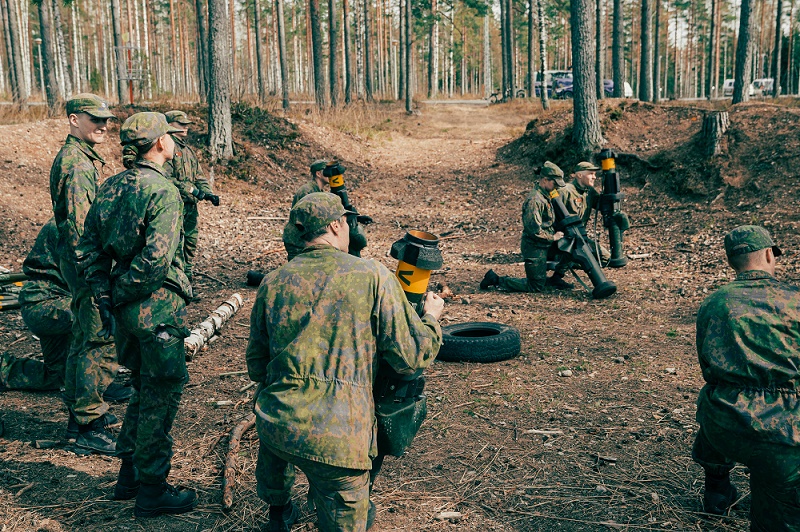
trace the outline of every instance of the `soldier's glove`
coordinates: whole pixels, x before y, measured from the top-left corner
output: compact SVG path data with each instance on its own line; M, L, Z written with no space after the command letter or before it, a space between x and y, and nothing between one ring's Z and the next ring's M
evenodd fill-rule
M198 201L202 201L202 200L206 199L206 193L196 188L193 188L191 194L196 197Z
M116 331L116 326L115 319L113 315L113 304L110 294L103 294L96 299L96 302L102 325L103 326L97 335L107 340L113 337Z
M212 194L205 194L203 198L201 198L212 203L212 205L216 207L220 205L220 199L218 195Z
M373 223L373 219L370 216L366 215L359 214L356 218L359 224L367 225Z

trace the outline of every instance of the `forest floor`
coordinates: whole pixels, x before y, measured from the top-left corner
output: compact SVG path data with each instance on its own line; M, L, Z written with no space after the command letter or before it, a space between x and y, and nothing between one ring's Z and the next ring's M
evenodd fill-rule
M427 372L428 418L410 449L401 459L388 458L373 495L379 509L374 531L411 530L539 531L552 530L748 530L748 471L737 467L732 475L742 497L728 516L709 520L701 513L703 474L689 456L696 429L695 400L703 384L694 349L695 313L704 296L733 277L723 259L722 236L742 222L765 224L786 252L778 265L778 277L800 280L798 182L792 162L800 156L797 110L761 103L732 107L726 154L709 161L701 153L699 138L704 108L610 100L601 104L602 128L610 148L651 161L650 169L630 156L618 159L632 228L626 233L625 251L634 257L625 268L605 272L620 290L610 299L595 301L583 290L541 294L511 294L477 289L489 267L503 275L524 275L519 248L521 204L536 181L532 168L550 158L567 170L577 162L569 144L572 104L557 101L547 114L536 101L484 107L424 106L411 117L392 104L322 116L297 110L289 122L236 109L236 157L228 168L215 171L220 208L201 203L197 288L203 300L188 307L192 323L198 323L235 291L246 301L215 342L188 364L190 375L173 432L175 440L171 482L198 490L199 508L186 515L145 520L132 518L132 502L111 501L119 461L100 456L77 456L60 440L68 416L57 393L0 393L0 412L7 428L0 440L0 521L3 531L56 530L251 530L266 522L266 507L255 494L254 472L258 441L252 429L242 439L233 509L225 514L221 506L221 476L230 430L248 415L253 392L246 375L220 376L244 370L249 314L256 291L243 283L248 269L271 270L285 262L280 236L293 191L307 179L307 163L319 157L338 157L348 168L345 178L353 204L376 221L366 229L370 244L364 255L395 269L388 248L410 228L442 235L443 270L434 273L430 286L447 285L455 295L448 298L443 322L497 321L519 328L523 352L511 360L489 364L435 362ZM1 265L17 272L40 227L51 216L47 171L66 134L64 119L0 125L0 215ZM34 356L40 349L15 310L0 313L0 350ZM105 177L120 170L117 125L101 149L108 162ZM306 482L299 476L294 495L304 511L295 531L315 530L315 516L305 508ZM460 512L461 518L438 519L449 511ZM55 442L51 448L36 448L35 441ZM122 418L123 405L112 408Z

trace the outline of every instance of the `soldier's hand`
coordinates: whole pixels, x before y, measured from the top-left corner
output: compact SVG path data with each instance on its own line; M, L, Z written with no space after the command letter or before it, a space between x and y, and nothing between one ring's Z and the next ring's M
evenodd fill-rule
M112 310L113 306L110 294L106 294L97 298L96 300L102 326L102 328L97 335L107 340L114 336L116 331L116 325Z
M206 194L203 199L204 199L212 203L215 207L220 205L220 199L218 195L212 194Z
M373 219L370 216L366 215L358 214L356 220L357 218L358 223L362 224L363 225L367 225L373 223Z
M434 292L430 291L426 293L425 300L423 307L423 312L427 314L431 314L435 319L439 320L443 311L444 305L444 300Z
M564 237L564 233L560 231L558 231L554 233L554 241L557 241Z

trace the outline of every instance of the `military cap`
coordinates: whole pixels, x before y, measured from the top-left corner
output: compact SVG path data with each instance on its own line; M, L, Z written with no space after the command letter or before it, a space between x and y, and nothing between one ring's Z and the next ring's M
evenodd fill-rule
M567 186L563 179L564 174L562 170L555 164L547 160L541 168L540 173L541 176L555 181L558 186L561 187Z
M573 171L575 173L583 171L597 171L601 168L597 166L590 162L583 161L578 163L575 167Z
M771 247L775 256L777 257L782 255L782 250L776 246L769 233L765 228L759 226L749 225L742 225L734 229L725 236L724 242L726 254L728 258L743 254L750 253Z
M296 227L304 238L318 231L334 221L338 220L345 214L356 214L343 208L341 200L337 195L326 192L316 192L307 195L295 204L290 213L289 222Z
M191 119L188 116L185 112L177 110L173 110L166 113L165 115L168 123L172 123L176 122L183 125L187 125L192 123Z
M66 102L66 108L67 116L73 114L86 113L95 118L114 118L115 115L110 111L108 103L96 95L88 93L81 93L73 96Z
M178 129L169 125L164 114L156 112L141 112L130 116L123 124L120 130L120 139L122 145L135 144L139 146L145 145L153 142L165 134L182 132L182 129Z
M318 172L324 170L327 165L328 164L326 160L320 159L315 161L310 165L310 168L311 172Z

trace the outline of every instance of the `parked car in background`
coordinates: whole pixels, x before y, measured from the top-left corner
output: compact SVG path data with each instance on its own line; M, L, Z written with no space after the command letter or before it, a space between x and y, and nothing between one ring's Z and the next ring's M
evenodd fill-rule
M549 97L552 97L554 82L566 78L572 78L572 70L547 70L545 73L545 85L547 89L547 93ZM535 88L536 97L541 97L541 87L542 85L541 72L536 71Z
M774 96L774 78L761 78L753 81L752 85L754 89L755 96Z
M726 79L723 83L723 97L732 97L733 93L735 80L733 79ZM753 97L758 95L754 82L750 84L749 89L749 96Z
M571 77L565 77L554 81L553 97L559 99L572 99L574 95L573 92L573 78ZM604 92L607 97L612 97L614 92L614 84L613 80L607 79L604 82ZM625 82L623 93L625 98L629 98L633 97L633 93L632 88L628 82Z

